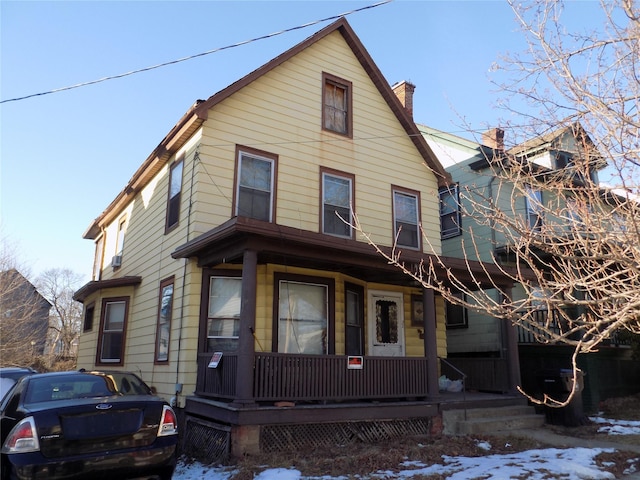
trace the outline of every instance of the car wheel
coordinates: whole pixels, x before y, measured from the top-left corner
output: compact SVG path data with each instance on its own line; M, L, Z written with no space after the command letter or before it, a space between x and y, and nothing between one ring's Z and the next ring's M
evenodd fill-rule
M11 464L9 466L8 461L3 463L6 463L0 466L1 475L0 476L1 480L18 480L18 477L14 469L11 468Z
M159 480L171 480L172 478L174 469L172 468L168 468L159 475Z

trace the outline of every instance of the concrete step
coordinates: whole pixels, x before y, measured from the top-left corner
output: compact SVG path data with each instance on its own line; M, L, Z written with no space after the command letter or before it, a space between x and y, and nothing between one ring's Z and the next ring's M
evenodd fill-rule
M443 419L444 433L448 435L490 434L494 432L541 427L545 422L545 416L536 414L533 406L523 405L514 405L504 407L488 408L447 410L443 412Z

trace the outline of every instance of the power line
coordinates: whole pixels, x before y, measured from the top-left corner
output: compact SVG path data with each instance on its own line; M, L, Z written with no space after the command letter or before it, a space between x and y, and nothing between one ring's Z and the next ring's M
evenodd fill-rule
M347 16L365 10L374 8L391 2L394 0L384 0L377 3L332 16L310 22L300 25L233 44L217 48L189 56L120 74L104 77L99 79L59 88L43 92L2 100L0 100L0 104L4 103L13 102L70 90L96 84L111 80L117 79L183 62L215 53L234 48L294 31L306 28L317 24Z

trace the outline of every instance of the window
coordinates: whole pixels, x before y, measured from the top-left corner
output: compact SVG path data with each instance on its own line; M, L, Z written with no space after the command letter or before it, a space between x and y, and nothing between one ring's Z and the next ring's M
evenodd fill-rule
M171 230L177 226L179 221L179 215L181 199L182 180L184 160L181 158L173 164L170 169L169 182L169 187L166 217L165 233Z
M277 293L276 312L277 344L274 350L282 353L303 354L322 354L333 353L333 338L328 337L333 334L331 325L333 320L329 306L333 304L333 281L321 279L303 279L297 280L276 276L276 289Z
M129 297L103 299L98 353L96 363L99 364L117 364L122 365L123 361L124 345L125 339L126 323L128 312Z
M527 220L529 228L533 231L540 232L543 224L542 205L542 195L541 191L528 186L526 188L526 194L525 201L526 199Z
M440 208L441 234L441 238L444 239L461 235L461 216L459 198L459 190L458 185L447 187L445 187L439 190Z
M364 355L364 290L361 286L350 284L345 284L345 323L346 331L345 335L346 341L345 351L346 355L353 355L360 356Z
M419 210L419 192L401 191L397 189L393 191L393 207L395 235L397 245L416 249L420 248Z
M271 222L273 217L274 191L274 183L276 163L276 157L270 156L266 153L248 149L238 150L237 185L235 200L235 215Z
M160 289L158 315L156 334L155 355L155 363L166 363L169 359L169 346L171 325L173 304L174 280L172 276L171 278L161 282Z
M83 326L83 330L84 332L93 330L93 324L95 312L95 304L91 304L85 307Z
M95 251L92 280L101 280L101 275L102 265L104 253L105 235L103 234L96 240L95 245Z
M210 276L207 324L207 352L224 351L236 351L238 346L239 325L241 306L242 277L237 277Z
M351 222L351 208L353 204L353 176L324 170L321 173L322 197L322 210L321 214L322 228L323 233L334 235L342 237L352 238L352 227L344 222Z
M122 256L124 244L125 237L126 223L126 217L124 217L119 220L118 226L118 230L116 242L116 255Z
M323 72L323 93L322 97L323 105L322 117L323 129L351 137L352 135L352 100L351 95L352 83Z
M446 310L445 315L447 328L453 329L458 328L468 328L468 313L466 308L461 305L449 302L446 302ZM463 301L467 300L463 293L458 293L453 295Z

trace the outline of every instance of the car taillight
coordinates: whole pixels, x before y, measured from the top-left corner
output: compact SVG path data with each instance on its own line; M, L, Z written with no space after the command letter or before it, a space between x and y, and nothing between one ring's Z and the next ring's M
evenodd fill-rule
M25 453L37 451L40 449L38 437L34 419L31 417L26 417L17 424L11 431L7 437L2 448L2 453Z
M164 405L160 425L158 433L158 436L164 436L173 435L178 433L177 424L177 418L174 412L170 406Z

